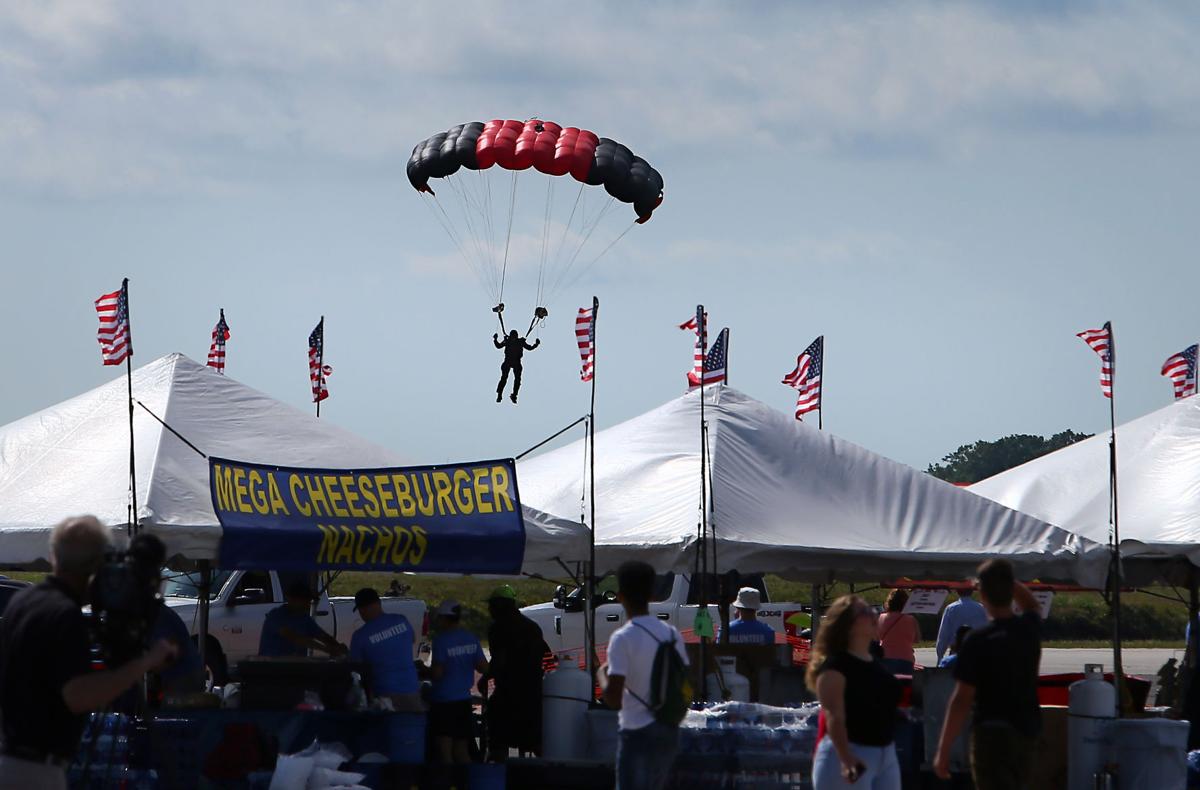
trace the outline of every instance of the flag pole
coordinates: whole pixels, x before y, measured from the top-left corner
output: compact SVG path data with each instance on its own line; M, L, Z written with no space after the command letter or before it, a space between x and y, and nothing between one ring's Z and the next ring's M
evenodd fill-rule
M596 325L598 317L598 298L593 295L592 320L592 357L591 388L588 431L589 437L589 500L590 514L588 584L586 599L588 607L588 638L590 643L587 647L587 659L589 676L595 678L597 669L596 626L595 618L596 564L596 507L595 484L595 411L596 389Z
M826 359L824 343L824 337L822 334L821 339L821 372L821 379L819 392L818 396L819 400L818 417L818 429L823 431L823 407L824 403L823 392L825 377Z
M712 560L711 571L715 582L718 572L718 553L715 518L715 493L711 485L711 456L709 444L709 431L706 421L702 427L705 455L708 461L705 480L709 483L708 490L708 501L712 506L714 513L709 525ZM721 331L725 341L724 354L725 374L724 383L728 385L729 379L730 347L728 328ZM722 605L720 593L720 585L718 581L717 588L718 618L723 624L728 616L727 610ZM706 514L710 508L706 507Z
M317 370L318 384L317 391L314 395L316 402L316 418L320 417L321 402L322 398L320 397L324 380L323 365L324 344L325 342L323 330L324 316L322 315L319 322L321 342L317 363Z
M132 390L132 357L133 353L132 342L131 314L128 290L128 278L124 278L122 284L125 297L126 317L129 349L126 357L128 400L129 434L129 477L131 505L127 528L127 535L131 536L138 533L137 521L138 513L136 482L134 422L134 400Z
M1121 600L1122 572L1120 546L1118 492L1117 443L1115 428L1115 380L1116 376L1115 355L1115 338L1110 321L1108 325L1111 380L1110 385L1110 491L1112 510L1112 572L1109 576L1112 580L1113 644L1114 678L1117 695L1117 713L1118 719L1122 714L1124 686L1121 633Z

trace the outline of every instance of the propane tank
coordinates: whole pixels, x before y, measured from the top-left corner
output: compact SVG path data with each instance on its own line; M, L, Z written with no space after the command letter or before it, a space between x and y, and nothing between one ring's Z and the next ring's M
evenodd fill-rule
M567 760L586 759L588 748L588 731L586 715L593 693L593 684L587 672L579 668L574 653L560 653L557 668L543 677L543 722L542 755L544 759Z
M1068 790L1094 790L1097 774L1103 774L1107 763L1114 761L1113 736L1117 701L1115 687L1103 679L1103 666L1099 664L1086 664L1084 670L1084 679L1072 683L1069 688L1068 723Z

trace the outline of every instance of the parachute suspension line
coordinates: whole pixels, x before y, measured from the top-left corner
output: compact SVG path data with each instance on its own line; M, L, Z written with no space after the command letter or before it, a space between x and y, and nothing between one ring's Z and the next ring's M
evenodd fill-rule
M435 196L431 196L436 209L426 200L422 199L421 202L426 205L429 211L451 240L460 256L468 265L486 287L485 279L473 260L467 253L454 230L444 208ZM440 217L438 211L442 212Z
M508 218L503 261L501 274L499 294L497 299L498 303L502 303L503 299L503 291L505 283L507 263L510 245L517 187L517 178L520 171L514 170L512 176L512 180L510 194L510 202L508 210Z
M499 268L495 245L490 240L490 217L484 203L484 197L481 191L473 188L469 179L466 180L451 176L445 180L458 190L462 199L465 223L472 233L472 237L476 241L482 267L488 275L490 286L490 295L498 300L500 291Z
M571 287L585 274L606 254L632 230L637 224L636 220L628 225L623 232L610 242L600 253L581 269L577 272L573 278L567 283L565 287Z
M602 221L616 203L615 199L610 197L608 201L597 213L589 225L585 226L587 231L568 262L559 272L550 290L551 294L557 294L571 270L577 261L581 252L586 246L591 237Z
M547 189L544 213L544 221L540 263L539 268L535 307L543 306L542 298L545 281L545 273L549 243L550 225L552 214L554 177L547 175Z
M581 182L571 211L562 233L552 261L556 263L561 260L561 256L564 244L571 227L584 192L585 183ZM581 225L583 216L581 213Z
M446 207L438 197L434 194L433 201L441 215L440 220L444 221L444 225L452 235L455 241L458 252L471 269L485 290L489 290L488 278L482 262L478 257L473 257L469 246Z
M477 228L478 220L473 218L473 211L482 211L482 208L468 190L466 185L458 183L452 176L446 176L445 181L458 196L463 212L463 222L480 263L480 271L485 272L488 276L485 286L494 297L496 290L494 260L484 249L485 244L482 238L482 228Z
M491 187L491 179L486 176L481 169L476 171L481 194L483 194L484 213L488 234L488 247L494 260L496 251L495 234L492 212Z
M484 240L484 245L488 252L493 279L498 278L498 268L496 264L498 256L495 235L494 223L492 213L491 186L491 180L479 170L475 170L477 175L476 184L478 195L477 203L480 207L483 219L482 224L486 232ZM500 289L497 279L497 291Z

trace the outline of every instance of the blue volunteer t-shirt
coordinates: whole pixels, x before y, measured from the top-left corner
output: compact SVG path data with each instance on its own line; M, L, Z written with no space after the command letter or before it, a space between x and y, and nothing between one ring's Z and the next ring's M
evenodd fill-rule
M174 662L159 673L165 684L169 685L180 679L185 679L192 675L200 673L203 669L198 650L192 640L187 626L176 612L164 604L160 608L150 635L151 644L160 639L167 639L175 643L179 652Z
M285 638L280 632L284 627L303 637L315 637L323 633L315 621L308 613L295 613L286 604L273 609L265 616L261 633L258 654L265 657L303 657L307 655L307 649L297 645Z
M383 613L370 622L365 624L353 634L350 647L350 660L368 664L371 668L371 684L374 695L415 693L418 689L418 680L413 658L414 631L407 618L401 614Z
M735 619L730 624L729 644L756 645L771 645L775 643L775 632L770 626L763 622L758 620L751 621L747 620ZM721 635L718 631L718 641Z
M473 633L461 628L454 628L439 633L434 637L432 651L432 664L444 666L444 673L441 678L433 682L431 700L439 703L463 701L470 698L475 676L475 667L484 654L480 641Z

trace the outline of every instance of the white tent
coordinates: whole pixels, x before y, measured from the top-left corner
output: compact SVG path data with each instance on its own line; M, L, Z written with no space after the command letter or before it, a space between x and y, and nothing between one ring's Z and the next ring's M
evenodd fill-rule
M718 569L775 573L812 581L963 577L986 557L1003 556L1015 561L1022 576L1071 580L1087 585L1103 584L1106 560L1102 547L871 452L779 412L729 387L706 390L706 413L712 457L712 523L718 538ZM693 564L700 498L700 395L695 391L596 435L597 551L599 569L606 571L628 558L641 558L661 569L689 570ZM564 516L579 513L584 475L584 449L578 442L519 463L522 499L537 508Z
M1200 565L1200 398L1190 396L1117 428L1119 515L1123 556L1145 560L1185 557L1194 565ZM1107 431L972 485L970 491L1057 525L1096 542L1109 542L1109 435Z
M134 406L138 521L166 542L169 555L195 560L217 559L221 530L211 504L208 462L201 454L281 466L341 468L365 468L403 465L403 461L390 451L207 368L180 354L170 354L133 371L133 396L143 406ZM129 401L124 377L0 428L0 565L29 564L46 558L49 529L65 516L91 512L123 534L128 518ZM588 537L583 526L527 509L524 572L563 575L556 558L571 562L586 559ZM159 418L179 434L164 427Z

